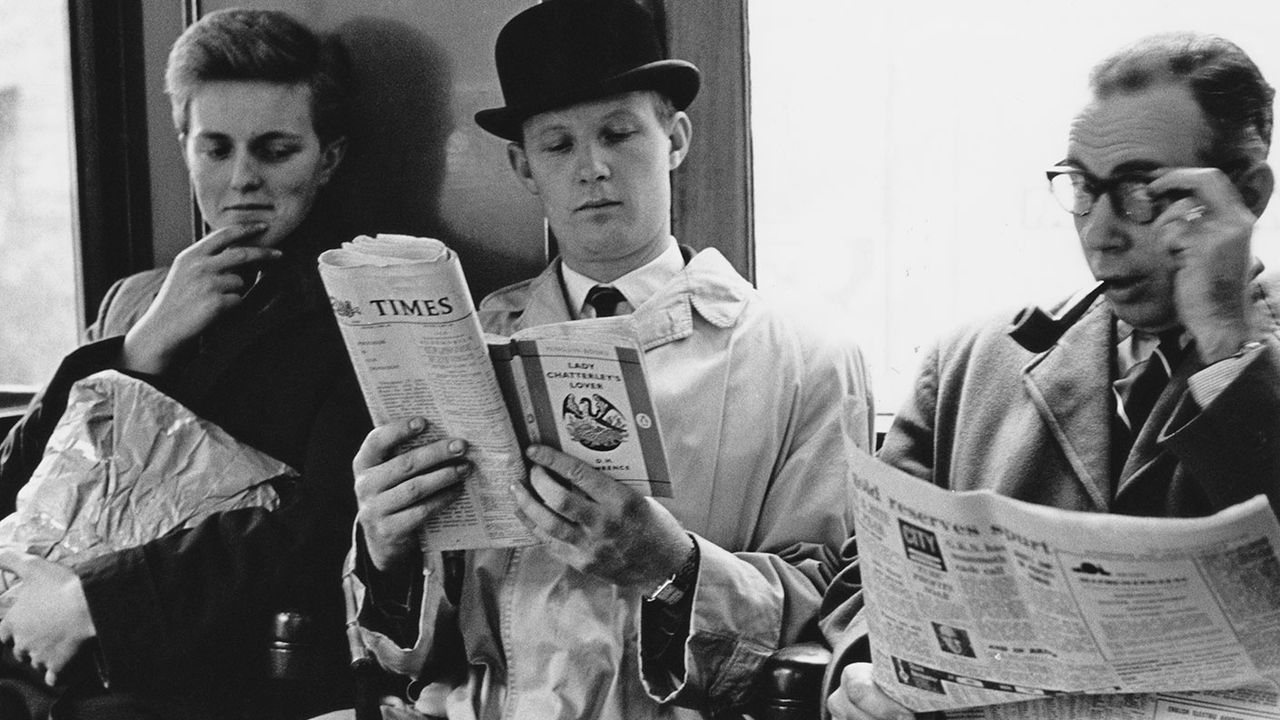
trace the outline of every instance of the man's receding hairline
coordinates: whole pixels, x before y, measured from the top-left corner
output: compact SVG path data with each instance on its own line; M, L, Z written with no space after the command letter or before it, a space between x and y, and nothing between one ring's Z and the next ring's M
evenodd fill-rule
M1091 113L1095 113L1101 104L1119 98L1133 98L1155 93L1167 87L1184 89L1187 99L1198 114L1203 138L1200 147L1195 148L1195 154L1200 161L1209 163L1216 139L1214 130L1209 121L1209 116L1197 98L1188 78L1181 77L1169 73L1159 76L1148 76L1151 81L1137 87L1111 86L1104 92L1094 89L1089 100L1073 118L1068 131L1068 148L1077 136L1079 127Z

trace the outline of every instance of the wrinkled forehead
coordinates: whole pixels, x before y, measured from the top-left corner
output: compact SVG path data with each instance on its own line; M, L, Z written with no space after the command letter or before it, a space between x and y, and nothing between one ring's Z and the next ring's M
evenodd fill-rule
M1178 167L1201 165L1203 153L1210 147L1212 136L1202 111L1189 90L1183 85L1164 84L1134 93L1120 93L1092 101L1073 121L1068 138L1068 160L1100 178L1108 176L1121 166Z

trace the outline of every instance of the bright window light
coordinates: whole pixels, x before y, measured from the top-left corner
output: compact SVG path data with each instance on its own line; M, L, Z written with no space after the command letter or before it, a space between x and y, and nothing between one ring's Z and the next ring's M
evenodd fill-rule
M1087 77L1093 65L1119 47L1152 32L1190 29L1220 34L1248 51L1273 85L1280 84L1280 50L1269 0L1149 0L1079 0L1055 3L997 0L868 3L845 0L751 0L748 5L758 284L766 294L793 304L828 331L847 335L861 345L873 371L878 411L894 412L908 391L922 354L939 335L966 321L992 315L1009 317L1026 303L1053 303L1090 281L1070 219L1048 195L1043 169L1064 157L1069 123L1087 99ZM1280 205L1274 205L1255 235L1255 253L1276 258Z

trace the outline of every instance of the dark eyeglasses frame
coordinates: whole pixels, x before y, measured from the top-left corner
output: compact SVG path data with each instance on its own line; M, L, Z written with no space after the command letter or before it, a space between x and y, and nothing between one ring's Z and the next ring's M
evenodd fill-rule
M1150 214L1136 212L1129 204L1125 195L1120 193L1122 186L1128 183L1136 183L1144 187L1154 180L1155 176L1146 171L1139 171L1124 173L1108 178L1098 178L1079 168L1061 165L1046 170L1046 177L1050 186L1051 194L1063 204L1057 193L1052 192L1054 178L1063 175L1079 176L1084 182L1084 190L1092 197L1088 208L1082 212L1078 212L1072 207L1063 207L1071 214L1080 217L1087 216L1102 195L1107 194L1114 210L1123 217L1137 224L1149 224L1172 202L1180 195L1176 192L1157 196L1149 196Z
M1125 182L1135 182L1146 186L1156 178L1152 171L1135 171L1122 173L1109 178L1098 178L1082 169L1067 165L1057 165L1045 170L1051 193L1061 206L1061 200L1053 190L1053 178L1062 175L1078 175L1085 180L1085 189L1092 198L1088 209L1083 212L1076 212L1073 208L1063 207L1071 214L1080 217L1087 216L1102 195L1106 193L1113 207L1123 217L1137 224L1143 225L1152 223L1169 204L1183 197L1189 197L1191 193L1180 190L1169 191L1158 196L1150 196L1150 216L1143 219L1126 206L1125 199L1118 191ZM1245 171L1253 164L1248 158L1239 158L1217 167L1226 174L1234 185Z

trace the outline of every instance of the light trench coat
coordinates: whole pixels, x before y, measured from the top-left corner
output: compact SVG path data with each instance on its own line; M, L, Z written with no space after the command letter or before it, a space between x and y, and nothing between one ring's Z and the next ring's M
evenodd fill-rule
M385 667L416 677L445 622L459 623L470 673L450 695L449 717L546 719L565 718L676 718L721 715L748 698L760 666L778 647L812 635L824 588L840 564L838 550L850 533L848 457L871 447L873 410L867 375L858 349L821 342L784 321L716 250L703 250L672 281L634 311L670 466L675 498L660 500L699 543L700 562L682 671L640 659L640 596L566 566L542 546L469 552L461 600L455 608L444 596L437 559L429 560L418 637L409 648L362 626L363 637ZM570 320L556 262L534 279L501 290L482 301L479 311L484 329L504 335L531 326Z

